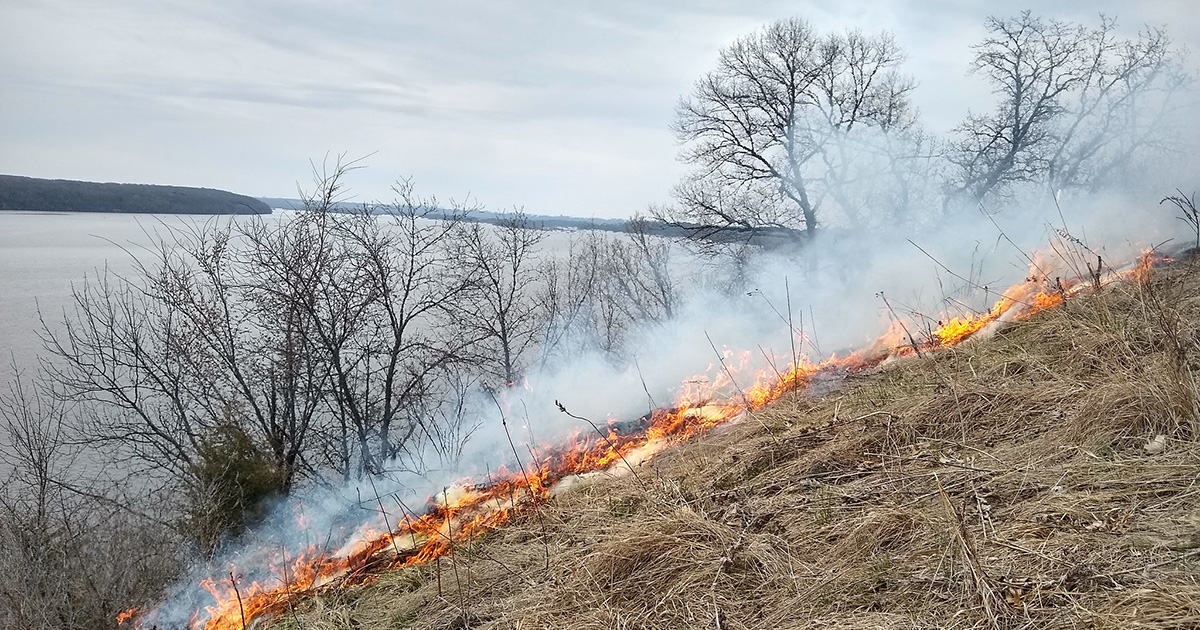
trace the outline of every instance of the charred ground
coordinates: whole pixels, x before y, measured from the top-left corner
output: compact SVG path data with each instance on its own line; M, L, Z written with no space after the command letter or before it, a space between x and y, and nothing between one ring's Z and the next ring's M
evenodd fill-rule
M296 598L290 612L268 624L275 628L776 628L1131 628L1179 628L1200 624L1200 489L1200 422L1194 373L1200 365L1200 270L1186 262L1108 288L957 347L849 377L843 388L820 397L788 396L744 421L689 442L643 465L638 476L613 477L563 494L516 522L460 548L437 563L388 573L369 585Z

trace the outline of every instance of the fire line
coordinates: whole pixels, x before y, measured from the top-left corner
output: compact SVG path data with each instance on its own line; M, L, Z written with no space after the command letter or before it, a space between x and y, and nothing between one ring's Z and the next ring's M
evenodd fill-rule
M861 371L889 360L951 347L967 339L994 322L1016 321L1061 304L1064 300L1101 284L1077 279L1066 283L1033 277L1008 289L988 311L952 317L941 323L921 341L912 341L898 322L874 343L844 357L833 356L817 364L800 361L781 372L769 367L758 372L752 386L729 397L717 398L717 390L730 385L730 377L702 385L695 379L687 381L675 405L641 417L633 430L611 419L604 437L580 431L564 444L548 450L523 470L501 470L485 484L462 485L451 498L448 493L428 499L419 514L396 498L403 517L390 531L375 531L363 526L350 547L331 552L312 545L296 557L281 559L278 584L238 583L236 568L224 579L208 578L199 585L211 595L214 603L194 612L186 630L239 630L286 611L293 597L339 586L365 584L385 570L425 564L451 552L456 545L508 523L515 515L549 499L557 483L573 475L608 470L629 465L629 458L644 461L662 450L763 407L791 391L804 390L820 375ZM1147 250L1130 269L1108 275L1106 282L1122 277L1144 280L1152 265L1169 260ZM153 621L154 611L132 608L117 616L118 623L140 630L165 630Z

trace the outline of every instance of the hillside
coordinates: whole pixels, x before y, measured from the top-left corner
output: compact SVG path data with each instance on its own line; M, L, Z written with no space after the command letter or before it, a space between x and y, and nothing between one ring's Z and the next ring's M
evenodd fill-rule
M271 208L257 199L220 190L172 186L88 182L68 180L52 180L0 174L0 211L152 213L169 214L270 214Z
M1080 297L991 336L852 376L824 396L791 395L743 420L659 455L632 474L606 478L561 494L532 513L425 566L389 571L370 583L295 598L271 628L525 628L1180 628L1200 625L1200 494L1196 487L1200 458L1195 372L1200 355L1200 273L1180 264Z

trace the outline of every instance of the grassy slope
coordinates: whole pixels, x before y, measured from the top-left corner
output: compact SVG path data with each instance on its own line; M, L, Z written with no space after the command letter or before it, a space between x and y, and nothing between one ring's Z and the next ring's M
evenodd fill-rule
M1193 370L1200 368L1200 274L1178 268L1159 272L1148 282L1122 284L937 356L906 360L857 378L819 400L787 398L749 420L693 441L649 463L634 476L606 480L564 494L535 514L431 566L392 572L367 586L297 601L295 612L272 624L282 628L520 628L527 629L638 628L1157 628L1200 627L1200 447ZM1164 451L1150 454L1145 447L1159 433L1167 436Z

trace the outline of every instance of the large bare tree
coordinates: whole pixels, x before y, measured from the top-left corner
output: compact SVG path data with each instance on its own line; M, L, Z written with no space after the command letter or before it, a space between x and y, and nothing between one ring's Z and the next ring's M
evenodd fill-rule
M973 70L988 79L1000 100L992 113L971 115L957 128L950 156L955 169L949 201L979 202L1018 183L1041 184L1052 190L1075 187L1091 190L1110 183L1118 184L1142 155L1171 148L1174 115L1180 106L1181 90L1192 80L1181 64L1181 53L1162 29L1148 28L1132 39L1119 37L1113 20L1103 17L1097 28L1035 16L1029 10L1012 19L988 18L986 25L989 35L975 47Z
M677 189L678 205L663 218L691 228L697 235L710 238L811 238L820 226L819 210L830 200L851 223L861 219L862 208L846 192L859 175L854 166L857 153L879 151L880 144L861 139L909 128L915 121L907 98L913 83L897 71L904 56L889 34L867 35L859 31L819 35L803 18L776 21L757 32L738 39L720 52L716 68L700 79L678 108L675 129L684 147L680 158L697 168Z

